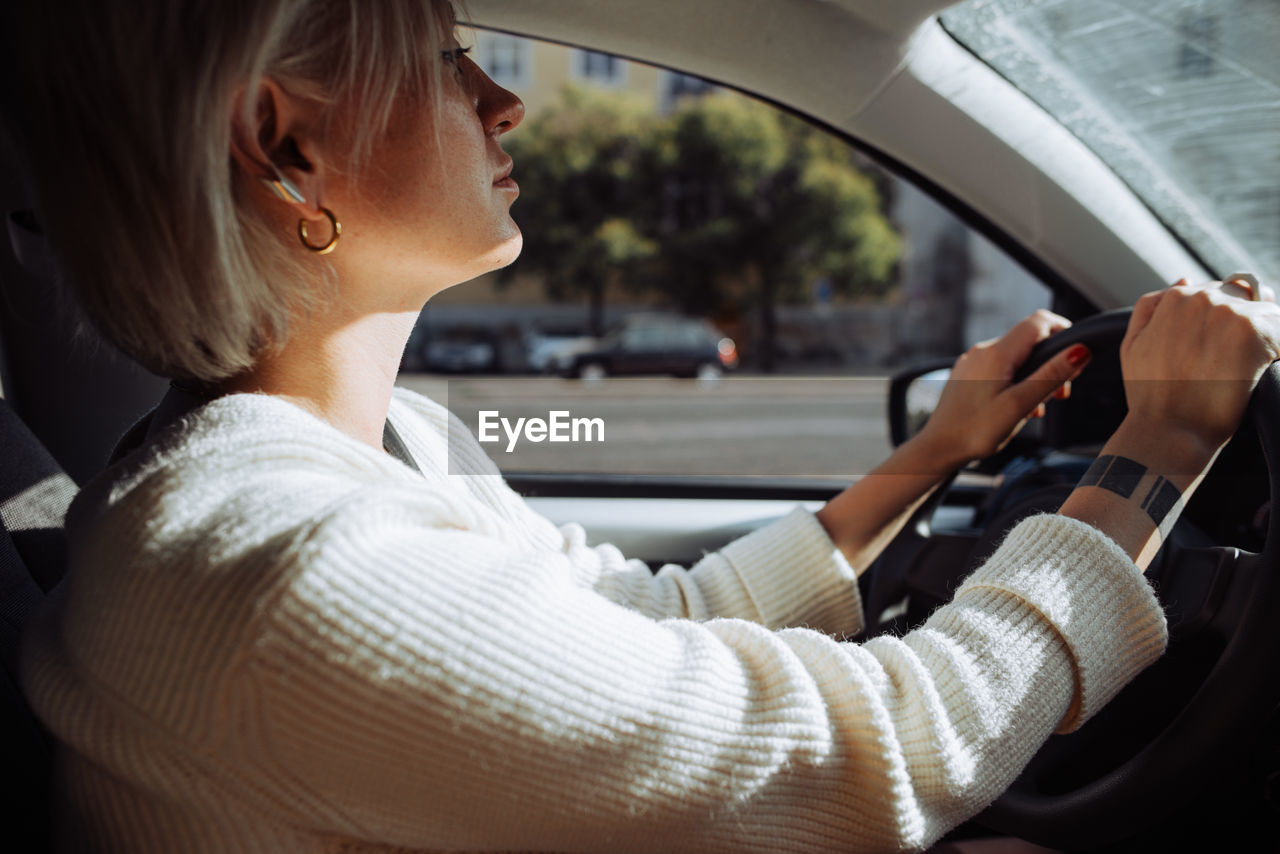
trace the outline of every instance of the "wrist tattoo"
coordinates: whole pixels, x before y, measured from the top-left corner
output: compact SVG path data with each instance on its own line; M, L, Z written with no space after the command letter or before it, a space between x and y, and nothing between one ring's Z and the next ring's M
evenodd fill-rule
M1181 504L1182 497L1180 491L1169 481L1162 476L1157 478L1143 502L1142 507L1159 527L1170 511Z
M1147 468L1134 460L1114 455L1104 455L1097 458L1079 482L1078 486L1094 486L1108 490L1126 499L1131 497L1147 472ZM1141 506L1158 527L1174 508L1180 506L1182 494L1166 477L1158 476L1143 498Z
M1126 499L1130 497L1147 471L1146 467L1128 458L1111 455L1102 455L1095 460L1079 483L1080 486L1096 486L1113 492Z

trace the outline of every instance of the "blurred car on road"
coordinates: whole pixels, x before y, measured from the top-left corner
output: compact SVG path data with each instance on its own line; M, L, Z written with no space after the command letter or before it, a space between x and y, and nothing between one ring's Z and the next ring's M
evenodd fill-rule
M558 353L559 373L586 379L595 379L613 375L669 374L679 377L716 378L738 365L736 345L707 321L674 315L637 314L629 317L597 342L567 348Z
M496 333L485 329L466 327L447 328L439 331L430 331L420 324L411 335L401 362L401 370L407 372L487 373L499 370L498 342Z
M432 341L427 345L426 362L428 370L447 372L472 372L493 371L496 366L496 349L490 335L482 332L464 332L448 334Z
M596 345L596 339L592 336L574 333L570 334L534 331L527 336L526 359L528 368L535 373L558 373L562 371L565 363L577 353Z

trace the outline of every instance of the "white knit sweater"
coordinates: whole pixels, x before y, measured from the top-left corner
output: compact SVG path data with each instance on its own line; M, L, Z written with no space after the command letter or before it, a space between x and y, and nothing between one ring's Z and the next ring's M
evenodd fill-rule
M1076 727L1164 649L1166 628L1155 597L1135 567L1112 542L1087 525L1049 515L1024 522L923 629L852 646L823 633L857 631L862 617L854 576L812 516L801 510L708 556L690 571L668 566L655 576L608 545L588 548L577 525L556 529L495 476L447 474L447 412L421 397L398 390L389 415L426 477L276 398L243 394L215 400L86 488L71 511L71 574L26 639L24 679L32 704L60 741L58 830L62 849L130 852L476 850L651 852L890 850L923 846L995 798L1053 729ZM492 471L477 444L452 449L454 470Z

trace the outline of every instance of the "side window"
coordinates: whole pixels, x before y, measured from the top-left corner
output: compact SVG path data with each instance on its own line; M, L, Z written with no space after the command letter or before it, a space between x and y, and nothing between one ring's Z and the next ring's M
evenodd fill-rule
M481 411L515 426L554 418L600 420L603 440L557 442L551 430L484 445L504 471L606 475L753 476L847 480L869 470L890 450L885 403L889 376L928 359L955 356L976 341L1000 335L1028 313L1051 302L1051 293L983 237L912 185L882 170L843 141L765 104L694 78L587 51L481 32L475 41L482 66L499 72L527 105L526 121L503 139L522 191L511 212L524 233L524 250L513 266L438 294L425 309L406 353L400 383L443 398L477 438Z
M698 326L692 325L685 325L676 328L673 337L673 345L682 349L690 349L696 347L700 344L705 343L706 338L702 331Z
M660 350L669 345L668 334L666 328L655 326L639 326L625 330L623 337L623 345L625 349L644 352Z

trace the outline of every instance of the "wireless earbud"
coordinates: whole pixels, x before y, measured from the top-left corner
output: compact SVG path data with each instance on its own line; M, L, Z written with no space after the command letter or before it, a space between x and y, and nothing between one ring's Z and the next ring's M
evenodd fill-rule
M265 177L260 179L276 196L282 200L295 203L302 203L306 201L305 197L297 187L280 173L273 163L271 169L275 174L274 178Z

